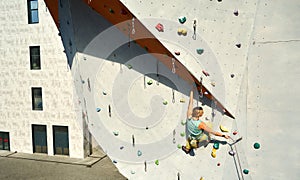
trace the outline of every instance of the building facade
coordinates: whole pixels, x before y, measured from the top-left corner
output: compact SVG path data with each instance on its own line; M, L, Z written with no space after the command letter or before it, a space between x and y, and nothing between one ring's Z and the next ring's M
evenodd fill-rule
M1 13L0 18L1 27L0 51L1 52L0 65L0 150L14 151L28 153L42 153L50 155L64 155L77 158L84 158L89 152L86 139L83 134L82 124L77 122L79 109L76 105L73 81L59 33L59 32L44 2L36 0L13 0L0 2Z

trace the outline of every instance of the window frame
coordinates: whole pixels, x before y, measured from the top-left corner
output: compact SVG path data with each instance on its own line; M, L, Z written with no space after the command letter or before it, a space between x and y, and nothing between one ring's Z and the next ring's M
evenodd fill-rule
M38 0L27 0L28 16L28 24L35 24L39 23L39 19L38 4ZM36 8L32 7L32 3L31 5L32 2L36 2ZM36 16L33 17L33 13L36 13Z
M35 111L43 111L43 96L42 87L31 87L32 104L32 110ZM36 97L35 90L37 90L40 89L40 97ZM40 98L41 100L40 102L36 102L36 98L37 99ZM38 104L41 103L41 105Z
M40 46L29 46L29 50L30 62L30 70L41 70L41 59ZM34 54L34 52L36 49L38 53L36 54ZM34 62L37 60L39 62ZM34 65L35 64L37 65Z

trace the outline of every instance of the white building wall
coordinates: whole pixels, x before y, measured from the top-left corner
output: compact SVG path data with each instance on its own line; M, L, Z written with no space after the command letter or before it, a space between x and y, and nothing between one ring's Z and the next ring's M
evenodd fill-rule
M1 33L0 43L0 131L6 131L10 133L10 150L15 151L29 153L33 153L32 140L32 132L31 125L36 124L47 125L47 136L48 154L53 156L53 139L52 126L57 125L68 126L69 132L69 149L70 157L83 158L84 155L82 130L77 120L76 110L79 107L74 107L74 97L73 80L68 65L60 37L58 34L58 30L50 14L45 5L44 1L39 0L39 24L28 24L27 1L12 0L10 1L0 1L0 7L1 11L0 18L0 35ZM41 64L41 70L30 70L30 61L29 46L36 46L40 46ZM32 106L31 87L41 87L43 99L43 111L33 111Z

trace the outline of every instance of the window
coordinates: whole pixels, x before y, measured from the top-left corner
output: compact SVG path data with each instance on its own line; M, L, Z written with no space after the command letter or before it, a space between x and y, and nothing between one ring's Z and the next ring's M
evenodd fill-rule
M27 0L28 12L28 23L31 24L37 23L39 22L38 13L38 0Z
M46 153L47 155L47 136L46 125L32 125L32 131L33 149L33 153Z
M54 154L63 155L69 155L69 142L68 131L68 127L66 126L53 126L53 134L54 144L53 142L54 148Z
M32 46L28 47L30 48L30 66L31 70L39 70L41 69L40 58L40 46Z
M9 137L9 133L7 132L0 132L0 150L8 150L9 152L10 148Z
M32 87L32 110L43 110L42 92L42 88L36 87Z

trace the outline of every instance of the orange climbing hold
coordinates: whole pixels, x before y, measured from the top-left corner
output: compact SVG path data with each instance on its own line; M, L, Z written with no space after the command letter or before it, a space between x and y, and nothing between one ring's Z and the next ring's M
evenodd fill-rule
M154 27L160 32L164 32L164 26L160 23L159 23Z

